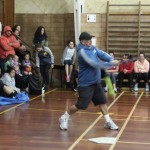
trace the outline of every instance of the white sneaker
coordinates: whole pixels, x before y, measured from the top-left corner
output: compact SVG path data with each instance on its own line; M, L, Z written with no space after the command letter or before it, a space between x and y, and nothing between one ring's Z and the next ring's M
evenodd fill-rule
M59 119L60 124L60 128L63 130L67 130L68 128L68 120L69 118L64 115L66 114L62 115Z
M146 85L146 87L145 91L148 92L149 90L149 85Z
M134 90L135 91L137 92L138 90L138 85L136 84L135 83Z
M105 87L104 88L104 92L107 92L108 90L107 86Z
M114 88L114 92L117 93L117 88Z
M114 130L118 130L120 128L111 120L110 122L106 122L106 125L105 123L104 128Z

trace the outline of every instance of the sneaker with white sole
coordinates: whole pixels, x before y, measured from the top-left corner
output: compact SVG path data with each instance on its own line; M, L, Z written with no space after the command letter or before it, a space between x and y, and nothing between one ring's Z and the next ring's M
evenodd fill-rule
M104 128L114 130L118 130L120 128L111 120L110 122L106 122L104 126Z
M146 85L146 87L145 91L148 92L149 92L149 85Z
M59 119L60 124L60 128L63 130L67 130L68 128L68 120L69 118L64 115L62 115Z
M108 90L107 86L105 87L104 88L104 92L107 92Z
M134 89L135 92L139 91L138 90L138 86L139 85L135 84Z
M117 88L114 88L114 92L117 93Z

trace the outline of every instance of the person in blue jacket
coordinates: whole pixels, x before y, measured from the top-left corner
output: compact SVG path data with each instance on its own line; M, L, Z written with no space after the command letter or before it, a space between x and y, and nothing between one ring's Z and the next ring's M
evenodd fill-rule
M79 96L77 101L75 105L71 106L59 119L60 124L60 128L63 130L67 130L68 128L68 121L70 116L79 110L83 110L87 109L88 106L91 101L97 106L98 104L104 116L106 122L104 126L104 128L115 130L119 128L112 120L109 116L108 112L107 105L106 106L107 100L105 94L101 85L101 74L100 70L105 68L106 69L118 64L118 61L113 60L113 58L108 54L92 45L92 41L91 40L93 36L86 32L82 32L79 37L80 42L78 46L77 45L78 59L79 70L78 81L78 88Z

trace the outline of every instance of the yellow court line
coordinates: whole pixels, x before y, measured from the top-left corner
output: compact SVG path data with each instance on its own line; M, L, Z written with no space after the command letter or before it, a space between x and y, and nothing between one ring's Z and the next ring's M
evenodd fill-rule
M101 118L103 115L101 114L91 125L87 128L75 142L70 146L68 150L73 150L74 148L83 138L95 125ZM122 96L124 92L123 92L109 105L108 109Z
M1 112L0 111L0 115L5 113L20 106L26 103L21 103L17 105L5 110ZM39 97L43 95L42 94L33 98L28 102L30 102ZM50 93L56 90L58 90L56 89L58 88L54 89L45 93L46 94Z
M64 110L54 110L46 109L32 108L23 108L26 109L31 110L44 111L53 111L56 112L54 111L59 112L64 112ZM79 112L78 110L77 114L78 113L81 114L79 113L83 114L87 114L98 115L103 114L100 112L94 112L96 113L92 112L94 113L90 112ZM110 113L109 111L109 115L113 115L115 113Z
M150 145L150 143L146 143L138 142L130 142L122 141L118 141L118 143L130 144L134 144L145 145Z
M64 93L67 92L67 93L70 92L70 93L75 93L74 91L65 91L65 90L58 90L56 91L56 94L57 92L64 92ZM77 93L77 92L76 93Z
M114 144L112 144L109 150L113 150L117 142L122 134L124 130L127 125L127 124L129 121L133 113L136 108L136 107L138 104L143 94L143 92L142 92L137 101L134 105L134 106L131 111L126 120L118 134L116 138L116 140Z
M150 117L139 116L131 116L134 118L141 118L142 117L142 119L145 118L150 118ZM129 115L116 115L114 116L123 117L127 117Z

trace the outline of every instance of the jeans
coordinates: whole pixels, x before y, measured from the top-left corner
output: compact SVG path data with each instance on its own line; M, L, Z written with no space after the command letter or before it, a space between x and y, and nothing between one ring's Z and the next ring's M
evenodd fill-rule
M114 73L107 73L107 74L110 78L112 82L112 84L116 84L116 81L118 74Z
M136 78L135 83L139 83L141 81L139 80L144 80L145 83L148 83L148 73L135 73L135 80Z

